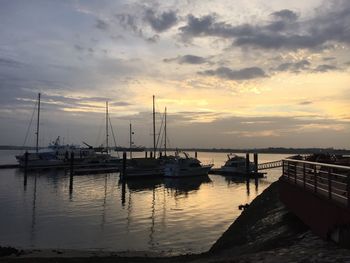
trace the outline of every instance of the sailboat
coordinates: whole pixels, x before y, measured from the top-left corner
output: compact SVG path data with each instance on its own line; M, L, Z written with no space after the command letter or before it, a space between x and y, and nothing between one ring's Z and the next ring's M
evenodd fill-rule
M163 167L161 164L161 160L156 158L157 148L156 149L155 116L155 97L153 94L153 153L152 158L130 158L127 166L126 171L125 177L129 178L140 177L155 177L163 175ZM131 138L132 132L130 125L130 151L132 144L132 136Z
M31 168L54 167L65 167L69 165L69 160L73 152L74 160L74 164L107 164L109 163L114 164L120 162L120 158L113 157L109 154L108 139L108 124L111 125L108 113L108 101L106 104L106 148L100 153L93 147L85 143L88 147L83 148L78 145L62 145L60 141L60 136L58 136L56 140L52 142L45 148L39 148L40 115L41 97L41 93L38 94L37 109L36 138L36 144L35 151L31 151L27 152L27 166ZM25 153L20 155L15 156L21 168L25 166ZM113 136L114 134L113 130L112 128Z
M37 117L36 130L35 135L36 133L36 144L35 151L31 151L20 155L15 156L19 163L20 167L25 167L25 161L27 154L27 166L31 167L50 166L55 166L63 164L63 161L58 159L56 155L56 151L59 146L57 141L51 144L47 148L39 149L39 140L40 118L41 95L42 93L38 93L37 108Z

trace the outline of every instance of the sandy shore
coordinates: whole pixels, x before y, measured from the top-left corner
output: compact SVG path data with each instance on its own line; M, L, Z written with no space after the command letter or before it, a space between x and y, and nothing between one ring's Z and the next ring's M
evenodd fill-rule
M121 252L91 251L61 250L21 250L10 249L6 255L6 248L0 249L0 262L7 262L350 262L350 250L340 248L336 244L324 241L310 232L308 228L297 218L287 210L278 198L278 181L268 188L252 202L249 208L244 211L213 246L208 252L195 255L169 256L148 252Z

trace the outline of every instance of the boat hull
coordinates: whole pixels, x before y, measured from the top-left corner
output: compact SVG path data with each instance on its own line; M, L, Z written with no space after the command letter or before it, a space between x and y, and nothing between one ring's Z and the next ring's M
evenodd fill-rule
M208 175L209 172L212 166L213 165L208 165L199 167L181 168L177 165L175 164L173 165L169 164L171 165L166 165L164 169L164 176L167 177L186 177L199 176Z

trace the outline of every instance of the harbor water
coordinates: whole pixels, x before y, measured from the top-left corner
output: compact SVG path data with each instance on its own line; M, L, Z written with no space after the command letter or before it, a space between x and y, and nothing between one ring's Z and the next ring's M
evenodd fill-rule
M127 180L124 184L120 181L118 173L73 176L73 180L62 170L54 170L29 172L26 184L23 172L18 169L8 169L0 170L0 246L11 246L27 249L66 249L116 251L149 251L170 254L201 253L208 250L211 246L240 214L239 205L249 203L281 175L281 168L267 171L266 178L247 182L243 179L213 175L201 177L173 179L162 178L152 179L137 179ZM222 166L227 159L226 153L199 152L197 157L204 163L214 163L216 168ZM19 152L13 151L0 151L0 164L15 163L14 155ZM259 163L283 159L288 155L270 154L259 154ZM144 153L134 153L134 156L144 156Z

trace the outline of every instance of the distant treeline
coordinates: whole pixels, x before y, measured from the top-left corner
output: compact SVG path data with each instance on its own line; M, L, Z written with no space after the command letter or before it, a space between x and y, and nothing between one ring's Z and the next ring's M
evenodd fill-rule
M187 151L207 152L240 153L255 153L290 154L307 154L322 153L326 153L344 155L350 155L350 150L345 149L323 148L294 148L274 147L267 148L252 148L242 149L220 148L170 148L166 150L170 151L174 151L178 150ZM151 151L154 149L148 148L147 151ZM158 151L163 150L162 148Z

